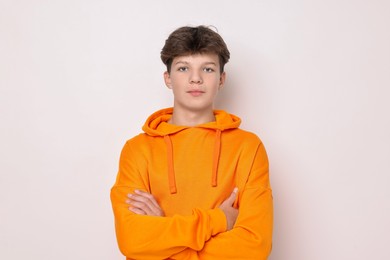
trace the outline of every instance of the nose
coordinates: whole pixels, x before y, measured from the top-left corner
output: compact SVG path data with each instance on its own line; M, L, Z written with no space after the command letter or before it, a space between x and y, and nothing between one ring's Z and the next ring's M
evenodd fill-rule
M197 71L192 71L191 75L190 76L190 83L193 84L200 84L202 83L202 79L201 74Z

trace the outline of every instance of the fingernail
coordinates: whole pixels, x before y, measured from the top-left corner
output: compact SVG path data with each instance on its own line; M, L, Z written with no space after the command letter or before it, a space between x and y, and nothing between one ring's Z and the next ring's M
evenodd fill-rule
M238 187L235 187L233 191L235 193L239 192L238 191Z

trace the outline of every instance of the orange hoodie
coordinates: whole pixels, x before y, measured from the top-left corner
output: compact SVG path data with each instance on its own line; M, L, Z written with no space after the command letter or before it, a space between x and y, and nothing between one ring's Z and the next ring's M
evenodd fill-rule
M111 199L114 213L117 238L120 250L129 259L267 259L271 250L273 217L272 196L268 172L268 160L263 144L256 135L239 129L240 121L238 117L219 110L214 111L216 121L203 124L193 127L179 126L166 123L172 116L173 108L158 111L150 116L143 127L144 133L129 140L122 150L117 178L111 192ZM136 188L152 193L165 213L165 217L137 215L128 210L129 205L125 203L128 193L133 193ZM234 206L239 209L239 214L233 229L226 232L226 219L224 213L218 207L231 193L238 186L239 192Z

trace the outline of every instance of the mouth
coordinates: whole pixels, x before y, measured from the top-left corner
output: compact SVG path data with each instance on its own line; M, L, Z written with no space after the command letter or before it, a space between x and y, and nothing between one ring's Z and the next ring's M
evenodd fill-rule
M198 90L191 90L186 92L195 97L196 97L201 95L205 93L204 91Z

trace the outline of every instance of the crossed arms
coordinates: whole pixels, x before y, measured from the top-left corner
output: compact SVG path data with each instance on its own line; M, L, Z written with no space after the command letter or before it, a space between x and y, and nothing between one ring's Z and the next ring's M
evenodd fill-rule
M129 164L120 174L111 192L111 199L113 205L118 243L122 253L130 259L266 259L270 253L272 241L272 220L273 216L272 201L272 192L269 184L268 163L264 148L260 143L253 160L247 179L243 178L237 184L239 190L232 193L219 207L207 210L194 208L191 216L175 215L171 217L165 217L163 211L154 197L148 192L144 182L137 171ZM236 199L240 208L236 209L232 205Z

